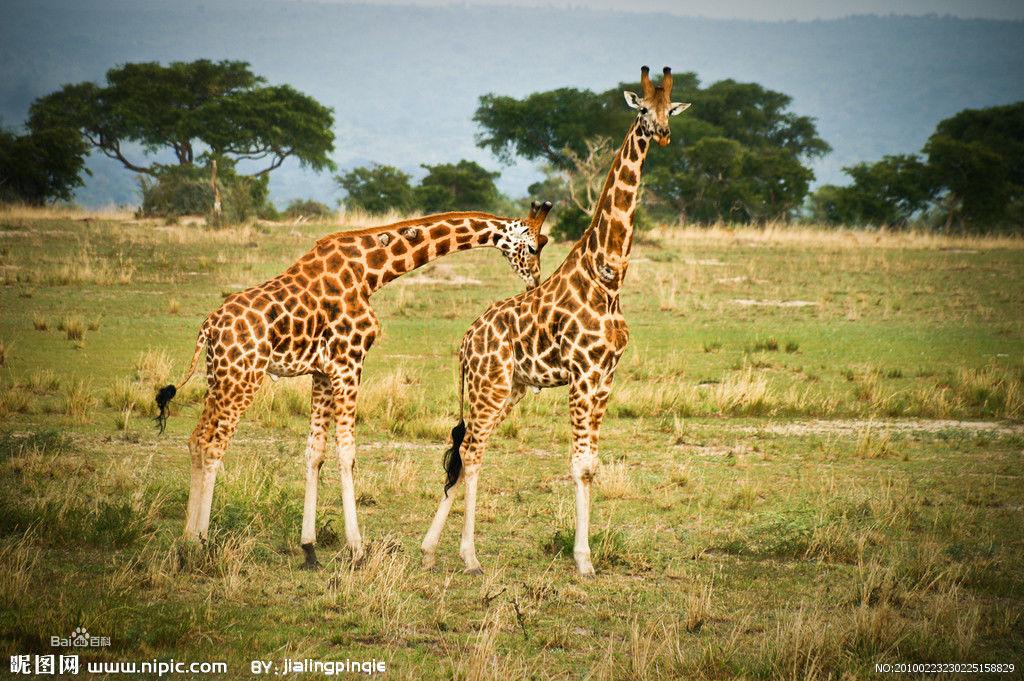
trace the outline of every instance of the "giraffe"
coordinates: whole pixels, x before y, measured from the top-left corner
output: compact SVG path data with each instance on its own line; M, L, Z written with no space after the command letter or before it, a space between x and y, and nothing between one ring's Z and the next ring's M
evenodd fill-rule
M642 95L624 91L627 105L639 111L609 171L591 224L557 270L539 286L493 305L469 327L460 346L460 420L452 432L452 448L446 453L444 494L421 546L424 568L434 565L436 547L453 502L450 489L463 481L465 488L465 515L459 551L468 574L482 573L475 549L474 527L477 486L486 444L493 431L530 387L534 390L568 384L573 446L570 470L575 484L576 529L573 557L580 575L594 576L589 541L590 484L598 469L598 433L617 363L628 341L628 329L620 308L619 294L626 273L633 234L633 219L642 166L652 140L665 147L670 141L668 117L683 112L690 104L671 102L672 71L666 66L660 86L653 85L646 65L641 70Z
M374 228L329 234L282 274L262 284L230 296L202 323L189 369L180 384L162 387L157 396L158 426L163 433L170 399L191 379L205 346L208 388L202 413L189 441L192 467L184 537L203 540L207 537L216 475L238 423L267 374L274 378L312 374L310 430L305 451L305 491L301 538L306 568L317 567L315 520L319 473L325 458L326 438L332 418L341 473L342 500L347 543L355 562L364 554L357 521L353 477L355 408L364 356L375 340L380 326L368 298L391 280L449 253L479 247L497 247L528 286L536 286L540 278L539 255L548 238L539 232L552 204L535 202L526 218L506 218L478 212L443 213Z

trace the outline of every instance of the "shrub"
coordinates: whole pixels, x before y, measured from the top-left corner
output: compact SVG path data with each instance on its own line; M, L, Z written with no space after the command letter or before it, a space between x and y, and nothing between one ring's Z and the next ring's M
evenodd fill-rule
M560 211L559 219L552 228L551 235L556 241L575 241L579 239L590 224L592 218L576 206L569 206Z
M292 220L304 217L308 219L319 219L331 217L334 213L329 207L324 204L312 199L295 199L288 204L283 213L284 217Z
M222 213L216 220L212 214L214 198L207 168L195 166L165 168L156 179L144 178L139 181L143 199L140 211L141 216L173 218L186 215L207 215L212 225L235 223L258 217L273 217L277 213L268 201L268 176L254 177L237 175L228 166L219 169L218 184L221 193Z

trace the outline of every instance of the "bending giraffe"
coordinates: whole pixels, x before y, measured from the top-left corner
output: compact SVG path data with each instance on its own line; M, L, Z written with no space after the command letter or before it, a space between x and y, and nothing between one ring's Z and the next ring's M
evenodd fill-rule
M346 539L354 560L361 558L363 549L357 520L353 477L355 408L364 356L375 340L380 326L368 298L393 279L449 253L479 247L496 247L529 287L539 282L539 254L547 240L539 231L552 204L532 207L527 218L505 218L477 212L446 213L359 231L339 232L325 237L284 273L264 283L228 297L201 325L189 371L179 384L162 387L157 396L159 429L163 432L169 402L192 376L205 346L208 389L199 421L190 438L191 480L184 533L186 539L207 538L216 475L238 423L267 374L274 378L312 374L311 426L305 453L305 488L301 540L306 567L315 567L316 513L319 472L324 461L327 432L333 419L340 471Z
M617 364L628 341L628 329L620 308L619 295L627 269L633 236L633 220L642 166L652 141L666 147L670 140L668 117L683 112L690 104L671 102L672 77L667 66L660 86L653 85L646 65L641 72L642 97L630 91L624 93L627 104L639 112L611 166L592 222L561 265L545 282L526 292L492 305L468 330L460 346L462 417L452 432L453 444L446 456L447 479L440 504L421 546L425 567L433 566L437 544L454 499L448 490L464 481L465 510L460 549L467 573L481 573L475 550L474 527L478 479L487 440L529 388L538 389L568 384L573 441L571 466L576 498L576 527L574 556L578 572L588 577L594 574L589 543L590 484L598 468L598 433Z

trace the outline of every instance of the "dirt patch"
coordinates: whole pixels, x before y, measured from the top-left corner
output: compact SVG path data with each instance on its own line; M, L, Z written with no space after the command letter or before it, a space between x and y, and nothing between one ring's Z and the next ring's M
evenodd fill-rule
M781 435L854 434L868 430L898 432L913 432L934 433L953 430L975 433L1002 434L1024 434L1024 424L1013 424L991 421L967 421L944 419L881 419L877 420L861 419L838 419L789 422L785 423L768 423L762 426L750 425L725 426L729 429L746 433L765 433Z
M802 300L764 300L742 299L734 299L729 302L736 305L747 306L778 307L787 308L791 307L795 308L813 306L818 306L817 302Z

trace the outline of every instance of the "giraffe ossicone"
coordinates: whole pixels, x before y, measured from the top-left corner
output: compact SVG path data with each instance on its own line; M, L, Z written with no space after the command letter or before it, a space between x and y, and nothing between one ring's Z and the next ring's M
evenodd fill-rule
M460 422L453 431L453 446L445 455L446 486L429 529L421 545L424 567L433 566L437 545L455 496L448 489L461 483L465 490L465 516L459 551L468 573L477 574L481 568L475 552L475 509L478 479L488 438L527 391L568 384L573 440L571 471L575 486L576 518L574 557L580 575L594 575L589 542L590 486L598 467L598 433L617 365L628 341L628 329L620 307L619 294L627 271L633 238L633 222L642 167L652 142L665 146L670 140L669 117L680 113L690 105L671 101L672 77L668 66L659 85L652 83L647 66L641 69L641 94L624 92L627 103L638 112L610 168L592 221L559 268L545 282L519 295L493 304L466 332L460 348Z
M157 394L158 420L162 433L171 400L194 373L205 347L207 391L201 416L189 440L192 468L184 536L190 539L207 537L215 482L225 451L241 418L267 374L273 378L312 374L311 424L305 452L305 494L301 538L306 567L316 567L315 524L319 473L326 457L327 432L333 423L340 470L346 540L355 560L363 554L362 542L357 522L353 474L355 455L355 407L364 358L378 334L379 323L369 301L372 294L394 279L437 258L456 251L486 247L497 248L528 287L539 283L540 229L552 204L533 208L526 218L501 217L479 212L452 212L363 230L338 232L318 240L313 248L280 275L264 283L232 295L202 323L188 372L180 383L163 387Z

